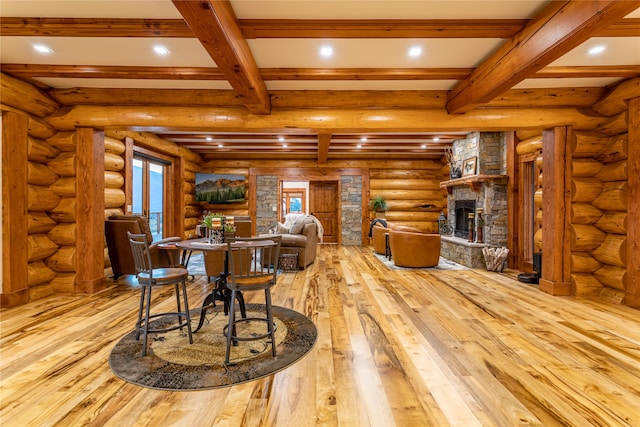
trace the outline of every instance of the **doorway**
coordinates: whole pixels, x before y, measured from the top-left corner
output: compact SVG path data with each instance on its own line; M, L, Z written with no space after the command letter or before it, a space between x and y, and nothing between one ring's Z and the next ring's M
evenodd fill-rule
M338 181L310 181L309 186L310 190L309 203L310 213L318 219L324 228L323 243L338 243L338 217L340 213L338 201Z
M162 239L167 228L165 222L167 218L166 212L167 208L167 201L165 197L166 192L165 190L169 177L169 164L162 160L135 154L132 163L132 215L145 215L148 219L151 232L154 241Z

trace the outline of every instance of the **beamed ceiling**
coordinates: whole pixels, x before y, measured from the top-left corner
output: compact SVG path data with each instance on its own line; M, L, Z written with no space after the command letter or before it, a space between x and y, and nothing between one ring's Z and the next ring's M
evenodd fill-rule
M538 123L549 123L542 115L566 115L569 122L586 111L614 85L640 76L640 1L459 0L394 1L342 0L237 0L227 1L159 0L61 1L3 0L0 4L1 72L31 83L50 94L64 109L53 119L60 128L76 124L153 133L203 155L204 159L247 158L353 159L362 158L438 158L452 141L473 130L503 130L507 108L512 116L524 117L521 129L535 129ZM47 45L53 52L44 55L33 50L36 44ZM158 44L166 47L170 54L160 57L152 51ZM328 45L334 50L331 57L320 57L319 50ZM421 56L408 57L410 48L421 48ZM605 50L595 56L587 53L599 45Z

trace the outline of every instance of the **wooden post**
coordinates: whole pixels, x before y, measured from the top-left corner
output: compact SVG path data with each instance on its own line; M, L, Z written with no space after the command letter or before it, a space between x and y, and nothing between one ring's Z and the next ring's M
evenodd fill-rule
M636 97L628 102L628 114L629 118L628 135L628 162L627 171L628 175L627 238L627 286L625 298L625 304L633 307L640 308L640 187L638 184L640 181L640 97Z
M77 206L76 277L76 292L93 293L105 288L104 265L104 216L105 204L104 175L104 132L94 130L90 128L78 128L76 132L76 146L78 166L76 180L78 187L76 192Z
M185 203L185 194L182 183L185 181L185 161L180 157L174 157L172 165L173 170L171 174L173 181L170 188L174 190L170 196L172 201L171 218L172 225L166 237L171 236L185 236L185 218L186 214Z
M567 142L571 140L571 129L564 127L543 130L543 189L544 193L542 235L542 277L540 281L540 290L553 295L571 295L570 268L570 261L571 249L569 228L571 211L571 152Z
M4 308L24 304L29 301L29 294L27 278L28 274L28 247L27 243L28 231L27 198L27 147L28 119L27 115L14 112L3 112L1 121L2 129L2 267L2 277L0 305Z
M519 184L520 180L519 175L519 166L518 155L516 151L517 141L514 131L506 133L506 151L507 173L509 178L507 190L507 208L508 216L507 247L509 250L508 265L512 268L523 270L522 261L522 253L520 249L520 229L522 221L519 200Z

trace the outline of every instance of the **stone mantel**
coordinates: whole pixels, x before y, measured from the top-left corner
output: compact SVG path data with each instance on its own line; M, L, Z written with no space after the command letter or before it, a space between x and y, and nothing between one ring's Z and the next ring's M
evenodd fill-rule
M469 186L474 192L478 192L482 183L485 182L494 182L500 184L506 184L508 181L508 175L488 174L482 174L480 175L475 175L444 181L440 183L440 188L446 188L448 193L451 194L454 187L459 186Z

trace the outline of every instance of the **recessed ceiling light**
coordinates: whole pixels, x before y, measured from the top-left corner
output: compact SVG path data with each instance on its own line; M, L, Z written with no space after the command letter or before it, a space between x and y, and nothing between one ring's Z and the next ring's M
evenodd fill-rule
M287 148L289 146L287 144L283 144L282 146L283 148Z
M168 55L170 52L168 48L164 46L160 45L157 45L153 47L153 48L156 54L161 55Z
M434 137L433 140L435 142L437 142L441 139L438 137Z
M427 147L426 144L422 144L421 147L423 149L425 149Z
M597 55L605 51L606 49L607 48L603 45L598 45L589 49L588 54L591 55Z
M207 137L206 138L207 141L212 141L213 138L209 136Z
M46 45L39 44L33 46L34 50L35 50L40 53L47 54L53 53L54 51Z
M224 145L220 143L219 145L218 143L218 147L220 148L223 148L224 146Z
M422 47L418 46L414 46L409 49L408 54L409 56L414 58L417 57L421 56L422 52Z
M358 149L362 148L362 146L363 145L359 144L357 146Z
M285 140L285 138L281 136L278 138L279 142L284 142Z
M333 47L327 45L320 47L320 55L323 57L327 58L332 56L333 54Z
M366 142L367 141L367 137L361 137L361 142Z

